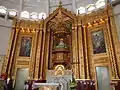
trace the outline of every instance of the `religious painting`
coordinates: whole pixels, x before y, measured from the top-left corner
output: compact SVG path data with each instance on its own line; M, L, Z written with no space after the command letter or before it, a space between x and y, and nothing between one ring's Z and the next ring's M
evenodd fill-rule
M20 51L19 56L30 57L31 50L32 38L33 37L22 37L21 42Z
M97 78L98 84L98 90L112 90L112 87L110 85L110 78L109 74L108 69L107 67L96 67Z
M93 48L93 52L94 54L105 53L106 51L105 43L103 31L101 30L97 30L99 31L92 32L92 40Z

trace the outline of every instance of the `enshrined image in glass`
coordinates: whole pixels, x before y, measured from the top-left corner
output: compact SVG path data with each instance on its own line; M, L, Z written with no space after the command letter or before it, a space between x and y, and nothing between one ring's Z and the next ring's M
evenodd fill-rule
M108 69L107 67L96 67L97 76L98 86L98 90L112 90L111 87L110 83L110 79L108 78L110 78L109 74Z
M97 30L99 31L92 32L92 40L93 48L93 52L94 54L105 53L106 51L105 43L103 31L101 30Z
M20 51L19 56L30 57L31 47L32 41L32 37L22 37L21 42Z

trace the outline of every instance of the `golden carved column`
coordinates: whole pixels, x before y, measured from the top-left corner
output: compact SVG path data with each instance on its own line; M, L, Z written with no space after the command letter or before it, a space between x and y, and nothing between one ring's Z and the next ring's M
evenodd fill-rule
M44 64L43 66L44 59L45 47L46 34L46 27L44 27L43 34L43 38L42 51L41 59L40 70L40 77L43 79L45 79L44 75L43 77L44 70L43 72Z
M34 76L35 74L34 78L37 79L40 77L38 76L39 74L39 70L41 59L40 60L41 55L41 51L42 47L41 49L42 43L42 28L40 28L38 39L38 44L36 58L35 68L35 72Z
M37 47L38 37L39 29L34 30L34 29L32 30L35 32L31 32L35 37L34 38L34 42L32 43L34 43L33 47L31 60L30 63L30 68L29 73L30 79L34 79L34 72L35 68L33 67L35 67L36 55L37 51Z
M17 41L18 37L18 34L20 30L20 28L16 28L16 31L14 39L14 43L12 48L13 48L11 53L9 65L8 74L9 76L12 72L11 73L12 66L12 62L14 61L14 57L16 46Z
M85 79L85 71L84 62L83 49L83 38L82 40L83 37L82 32L82 28L81 24L79 25L78 26L78 45L79 55L79 59L80 69L79 67L80 73L80 77L81 79Z
M12 51L13 40L14 42L14 38L16 26L15 24L14 27L12 29L11 36L10 37L8 49L4 62L3 61L2 74L8 73L7 72L7 67L10 65L8 65L11 49ZM12 21L15 23L16 23L16 21Z
M50 34L51 41L49 42L50 44L50 52L49 50L50 56L50 57L49 61L50 59L49 63L50 61L49 65L51 70L53 65L52 64L52 54L53 42L53 38L55 38L51 35Z
M50 41L50 28L48 28L46 35L46 41L45 48L45 52L44 59L45 57L44 62L44 66L43 71L44 71L43 75L45 78L46 80L46 75L48 68L48 61L49 53L49 49L50 43L49 45Z
M119 59L120 55L119 52L118 54L120 47L118 37L117 30L115 22L114 16L110 16L109 18L110 22L110 26L111 32L113 43L113 48L115 56L115 61L116 75L116 79L118 79L119 78L120 80L120 77L117 75L119 75L118 71L119 72L118 70L120 70L119 65L120 64L116 64L120 62L119 61L120 57Z
M78 66L79 68L78 63L78 53L77 40L77 26L73 26L72 29L72 46L73 60L73 65L72 69L76 79L77 79L81 78L79 77L79 73L78 68L79 70Z
M85 58L84 56L85 62L84 66L85 64L85 69L86 73L84 74L86 74L85 78L88 79L90 79L89 64L88 63L89 58L88 60L88 53L87 49L88 51L87 44L87 30L86 26L83 26L83 31L84 41L83 39L84 43L84 54Z
M111 47L107 50L109 50L110 57L110 61L112 65L111 64L112 74L112 79L118 79L119 78L118 75L116 62L115 53L113 45L113 41L112 43L113 39L112 41L111 29L109 23L110 22L109 18L106 19L107 23L107 31L108 35L109 47Z
M75 66L74 65L76 61L75 53L76 55L75 50L75 41L74 36L75 38L74 33L74 29L72 29L72 57L73 55L72 60L72 64L73 62L72 69L73 73L76 74L75 70ZM75 77L76 79L76 76Z

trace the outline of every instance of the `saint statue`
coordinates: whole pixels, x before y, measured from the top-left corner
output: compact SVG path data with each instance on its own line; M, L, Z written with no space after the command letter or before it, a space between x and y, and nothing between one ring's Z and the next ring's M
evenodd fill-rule
M67 48L67 46L64 42L64 39L62 37L59 42L58 46L55 47L58 48Z
M61 40L60 38L60 42L58 46L64 46L65 45L62 38Z

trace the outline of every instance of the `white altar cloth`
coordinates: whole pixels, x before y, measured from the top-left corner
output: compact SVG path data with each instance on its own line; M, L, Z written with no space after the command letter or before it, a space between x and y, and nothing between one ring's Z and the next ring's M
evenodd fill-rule
M58 83L33 83L33 87L32 85L33 89L38 88L42 86L55 86L59 87L61 85Z

